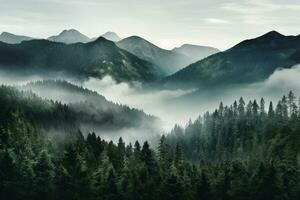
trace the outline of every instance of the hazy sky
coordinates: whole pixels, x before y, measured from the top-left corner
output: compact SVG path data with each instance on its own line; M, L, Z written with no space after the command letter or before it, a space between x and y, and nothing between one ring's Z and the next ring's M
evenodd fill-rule
M244 39L255 37L271 30L276 30L284 34L292 35L296 35L300 34L300 0L0 0L0 31L5 31L37 37L47 37L57 33L64 29L74 28L91 37L97 36L107 31L113 31L117 33L122 37L126 37L132 35L138 35L143 37L156 44L165 48L172 48L175 46L179 46L184 43L190 43L202 45L210 45L224 50Z

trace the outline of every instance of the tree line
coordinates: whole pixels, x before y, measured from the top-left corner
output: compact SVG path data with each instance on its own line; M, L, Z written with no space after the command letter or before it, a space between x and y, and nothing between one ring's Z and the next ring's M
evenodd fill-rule
M126 144L121 137L117 143L102 139L94 133L84 134L79 130L71 129L72 133L69 137L51 137L43 132L34 119L27 116L21 104L16 105L6 112L5 120L0 121L0 199L57 199L72 200L93 199L106 200L123 199L128 200L175 199L218 199L222 200L231 199L300 199L300 167L299 144L300 140L299 129L300 113L295 96L291 91L287 97L283 97L275 107L270 103L268 111L265 107L265 103L263 99L258 103L254 100L246 104L242 98L231 106L225 106L221 103L219 107L215 112L206 114L183 128L176 126L171 133L161 137L156 148L151 148L147 141L142 144L137 141L133 144Z

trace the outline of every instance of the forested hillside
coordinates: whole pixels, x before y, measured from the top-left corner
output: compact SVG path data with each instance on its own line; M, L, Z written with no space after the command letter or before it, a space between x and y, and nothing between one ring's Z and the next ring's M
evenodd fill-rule
M9 120L11 114L15 112L20 112L29 120L46 132L59 132L68 133L76 131L80 129L87 131L91 130L96 131L103 132L115 130L119 130L123 128L136 128L142 125L151 129L152 125L156 124L157 120L155 117L147 115L141 111L129 108L128 106L119 105L109 102L103 97L94 92L75 86L67 82L55 81L45 81L28 84L23 89L32 87L33 91L40 87L44 88L44 92L50 92L49 88L56 89L57 93L60 88L66 96L69 91L75 97L74 93L79 97L76 102L66 103L62 103L58 100L49 100L41 98L31 91L20 91L16 88L4 86L0 86L0 119L3 123Z
M259 37L252 39L243 41L231 48L223 52L218 53L192 64L170 76L164 78L163 83L168 86L184 86L205 88L214 86L218 87L228 85L246 83L252 83L265 80L276 70L282 68L290 68L299 63L300 36L286 36L274 31L272 31Z
M38 40L24 41L19 44L7 44L0 41L0 69L12 73L18 73L29 75L38 75L49 78L51 74L70 76L78 79L88 79L89 77L102 78L107 75L111 76L118 81L138 81L145 82L155 80L161 76L161 71L153 64L143 60L119 48L113 42L101 37L96 40L88 43L83 43L67 44L42 40Z
M299 174L300 111L293 93L283 98L276 106L271 103L269 109L265 109L264 100L260 102L252 101L246 105L242 98L229 107L221 104L219 109L212 113L208 113L189 125L184 129L177 127L169 134L161 138L157 149L151 149L148 143L125 144L121 137L117 144L103 140L92 133L84 137L79 130L70 129L72 137L62 140L54 139L43 134L38 125L42 119L41 114L34 113L35 118L28 110L35 110L34 105L39 104L39 113L46 113L50 110L54 111L60 108L66 111L64 115L55 115L73 119L67 113L67 106L54 104L33 98L27 93L22 94L35 101L12 101L21 94L10 88L1 87L1 94L0 147L0 199L130 199L192 199L265 199L300 199ZM6 101L8 96L12 96L10 105ZM59 121L60 117L51 120ZM56 124L48 123L50 127Z

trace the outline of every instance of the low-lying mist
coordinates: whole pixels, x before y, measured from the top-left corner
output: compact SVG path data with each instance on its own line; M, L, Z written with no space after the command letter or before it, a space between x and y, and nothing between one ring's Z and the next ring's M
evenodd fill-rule
M210 89L198 90L194 89L186 90L176 89L178 90L156 89L144 89L141 83L136 82L131 84L125 83L118 83L109 76L105 77L101 80L95 78L91 78L84 82L80 81L68 80L68 81L103 95L107 100L142 110L146 113L160 118L162 122L162 126L154 124L156 133L149 131L149 127L141 125L139 128L126 127L118 130L112 130L100 131L100 135L107 140L111 139L115 141L121 136L127 141L132 142L137 139L141 140L146 139L157 138L157 135L168 132L177 124L184 126L190 119L194 120L200 115L207 111L212 111L219 106L222 101L225 105L229 105L242 96L246 101L254 99L258 100L262 97L265 98L266 102L273 101L277 102L282 96L292 90L296 95L300 93L300 64L288 69L281 69L276 71L266 80L262 82L250 84L239 85L228 87L224 87L217 89ZM84 100L84 97L74 93L57 90L45 90L38 93L45 98L51 98L55 100L59 100L65 103L72 103ZM44 77L34 76L30 76L24 77L0 72L0 76L1 84L14 85L23 85L29 82L46 79ZM98 132L94 127L83 127L83 129Z
M243 97L246 101L254 99L260 100L263 96L266 102L273 101L277 102L282 96L292 90L296 95L300 93L300 65L297 65L289 69L280 69L276 71L266 80L262 82L250 84L237 85L229 87L222 87L218 89L196 90L197 89L183 90L148 90L143 90L141 84L137 83L132 85L125 83L116 83L112 78L108 76L100 80L92 78L84 83L83 86L92 90L94 90L103 95L108 99L115 102L121 103L144 110L147 113L152 114L161 118L164 124L163 131L169 131L175 124L184 125L191 119L193 120L207 111L212 111L219 106L220 102L222 102L226 105L230 105L241 97Z
M160 117L163 122L162 131L168 131L173 127L175 123L179 123L185 121L186 118L182 118L181 115L185 113L178 113L176 110L176 105L170 104L171 103L178 98L195 91L196 90L186 90L186 91L178 89L179 90L144 90L140 83L126 84L128 83L118 83L109 76L105 76L102 80L91 78L88 81L84 82L83 87L96 91L104 96L111 101L128 105L128 106L140 109L149 114Z

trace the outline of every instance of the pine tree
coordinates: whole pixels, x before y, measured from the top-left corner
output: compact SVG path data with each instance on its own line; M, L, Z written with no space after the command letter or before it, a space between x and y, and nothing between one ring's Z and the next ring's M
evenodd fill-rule
M42 150L37 161L37 163L34 168L35 174L35 189L39 195L39 196L44 198L45 199L51 198L52 196L54 184L53 186L53 179L55 176L54 166L48 153L46 150Z
M268 113L268 117L272 119L275 115L275 114L272 101L271 101L269 105Z
M245 103L242 97L241 97L239 101L238 109L239 111L239 116L242 116L240 117L244 116L245 110Z
M210 186L206 173L202 169L200 177L199 176L197 184L196 186L195 199L205 199L207 200L212 199L211 195Z
M123 165L123 162L126 151L125 144L123 141L122 137L120 137L118 142L116 156L117 157L115 167L116 171L118 171L118 172L122 169Z
M264 98L261 98L260 105L260 110L259 108L261 116L264 117L265 115L265 102Z
M295 101L296 98L293 92L291 90L288 95L288 102L289 112L290 116L294 114L295 113L294 110L296 106Z
M139 161L141 158L141 147L138 141L136 141L134 145L134 157L136 161Z
M145 163L146 167L147 168L149 172L153 172L155 165L154 156L152 151L149 146L148 142L146 142L148 141L144 142L143 147L141 151L141 161Z

